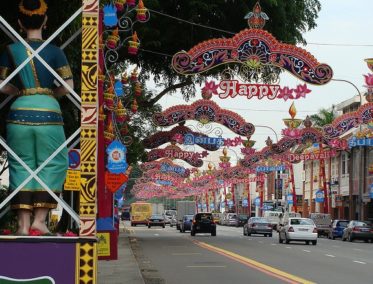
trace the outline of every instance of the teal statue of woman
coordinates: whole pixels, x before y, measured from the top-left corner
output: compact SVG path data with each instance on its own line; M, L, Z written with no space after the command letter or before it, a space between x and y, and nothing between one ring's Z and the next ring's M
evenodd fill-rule
M5 94L16 94L17 98L11 105L7 120L7 145L34 171L59 148L66 140L63 127L63 120L60 107L56 98L67 94L68 90L64 86L54 87L55 78L41 62L35 57L25 65L12 80L0 90ZM57 203L51 195L33 178L18 192L11 202L11 208L17 210L18 224L17 235L41 235L50 233L46 224L46 220L50 209L57 207ZM47 6L44 0L22 0L19 6L19 18L18 22L22 30L26 32L26 41L35 50L43 43L42 30L46 28L47 16ZM38 173L38 177L54 192L58 195L62 190L68 164L67 151L65 147ZM0 83L32 54L21 42L9 44L0 57ZM73 87L72 74L66 58L62 50L56 46L48 44L39 54L47 64L57 72L69 86ZM12 155L8 153L10 190L16 190L30 174Z

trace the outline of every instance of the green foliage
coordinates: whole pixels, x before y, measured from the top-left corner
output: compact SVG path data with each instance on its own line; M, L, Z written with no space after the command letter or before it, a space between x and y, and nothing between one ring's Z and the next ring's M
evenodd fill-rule
M313 125L317 127L322 127L333 122L336 117L336 115L334 111L334 107L331 109L333 110L321 109L318 114L314 114L310 116L311 121L315 124Z

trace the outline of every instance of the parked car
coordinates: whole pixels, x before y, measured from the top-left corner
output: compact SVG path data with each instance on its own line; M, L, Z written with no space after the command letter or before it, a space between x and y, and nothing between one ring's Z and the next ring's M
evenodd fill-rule
M312 219L306 218L289 218L287 222L282 226L280 226L279 231L279 243L285 242L287 245L291 241L305 241L307 245L311 242L315 246L317 243L317 239L318 235L316 226Z
M228 213L226 217L225 225L230 226L236 226L238 217L237 218L237 214L233 213Z
M252 234L262 234L266 237L267 236L272 237L272 227L271 223L267 218L261 217L251 217L248 221L243 227L243 235L245 235L249 236Z
M191 227L194 215L184 215L183 218L182 223L180 225L180 232L184 232L188 230L189 232L191 229Z
M165 220L163 215L156 214L158 215L151 215L150 219L149 217L147 224L149 229L150 228L153 226L163 226L161 227L165 228Z
M248 221L248 215L244 214L238 214L236 221L236 227L240 227L245 225L243 224L246 224Z
M355 220L351 220L346 228L344 229L342 237L342 241L346 241L347 240L351 242L354 240L358 239L363 240L366 242L370 241L373 242L373 227L369 226L367 222L359 221Z
M344 229L348 226L349 221L347 220L341 220L337 219L332 222L332 227L329 236L329 238L334 240L336 238L342 238L343 233Z
M221 224L222 213L212 213L214 222L217 224Z
M172 216L170 222L170 227L176 226L177 224L177 220L176 216Z
M212 213L197 213L194 217L192 223L191 232L191 236L195 236L196 233L211 233L211 236L216 236L216 225L213 219Z

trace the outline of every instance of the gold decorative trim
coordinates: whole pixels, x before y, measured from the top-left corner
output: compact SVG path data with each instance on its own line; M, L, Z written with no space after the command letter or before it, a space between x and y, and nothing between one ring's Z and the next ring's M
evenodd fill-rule
M10 72L10 68L2 66L0 66L0 79L3 80L4 80L9 76Z
M20 93L18 93L22 96L35 95L46 95L53 96L54 93L52 89L46 88L37 87L35 88L29 88L20 90Z
M46 190L44 189L32 189L24 188L19 191L21 192L41 192L45 191L46 193ZM59 190L51 189L51 191L55 192L59 192L57 193L61 192Z
M57 208L57 204L49 203L33 203L33 207L36 208L46 208L53 209Z
M11 209L20 209L33 210L33 206L32 205L24 204L14 204L16 205L11 205Z
M57 69L56 71L61 77L61 78L65 80L65 79L69 79L73 78L73 76L70 66L66 65L67 66L63 66Z
M34 78L36 87L38 88L40 87L40 83L37 75L35 66L34 61L32 58L30 61L30 66L31 64L32 71ZM32 52L28 49L26 47L26 51L29 58L30 57L32 56Z
M13 108L15 109L10 109L10 111L21 110L26 110L39 111L52 112L56 113L61 114L63 113L60 111L48 109L40 108Z
M26 122L10 120L5 120L9 123L24 125L64 125L64 123L62 122L42 122L38 123Z

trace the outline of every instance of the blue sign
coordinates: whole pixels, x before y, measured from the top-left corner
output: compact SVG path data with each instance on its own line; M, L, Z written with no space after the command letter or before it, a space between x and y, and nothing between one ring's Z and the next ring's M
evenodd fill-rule
M245 197L242 201L242 207L248 207L248 199L246 198Z
M232 207L234 205L233 200L229 200L228 202L228 206Z
M263 209L265 211L272 211L273 209L273 205L267 204L263 204L262 210Z
M319 189L320 190L316 191L315 196L315 201L319 203L323 203L324 201L324 194L323 190Z
M371 199L373 199L373 184L370 185L370 190L369 194Z
M114 89L116 96L123 96L124 94L123 87L121 81L117 80L116 81L114 85Z
M287 197L287 203L290 205L294 204L293 203L293 195L292 194L288 194Z
M202 206L199 202L198 205L197 205L200 210L202 207Z
M256 168L256 172L267 172L278 171L282 171L286 169L286 166L284 165L280 165L276 166L259 166Z
M105 26L109 27L113 27L117 25L118 20L117 15L117 9L114 5L110 4L106 5L105 5L103 9L104 13L104 17L103 21Z
M181 175L185 174L186 170L184 167L178 166L173 166L169 164L165 163L162 163L160 169L161 172L174 172Z
M68 153L69 169L79 169L81 160L80 157L80 150L78 149L70 149Z
M215 205L214 207L214 203L211 203L210 206L211 209L214 209Z
M221 202L221 208L225 208L225 202Z
M203 203L202 208L205 209L206 209L206 205L207 204Z
M256 197L254 200L254 202L255 206L259 207L261 202L260 199L260 197Z
M358 139L355 136L348 140L348 144L349 148L357 147L358 146L373 146L373 138L364 138Z
M106 150L108 157L107 169L112 173L118 174L123 173L127 170L128 166L128 165L126 161L126 154L127 150L125 146L119 141L117 140L112 141Z

